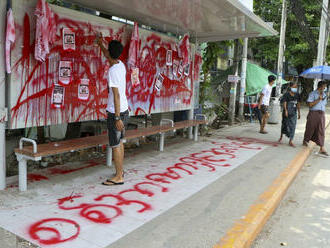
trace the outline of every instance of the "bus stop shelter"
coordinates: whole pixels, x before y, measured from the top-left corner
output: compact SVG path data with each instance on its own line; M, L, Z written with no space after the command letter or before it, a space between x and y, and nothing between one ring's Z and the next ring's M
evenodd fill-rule
M109 15L118 17L133 21L146 26L163 33L170 33L176 36L189 34L190 42L196 46L201 42L228 40L233 39L251 37L262 37L276 35L277 33L273 28L252 12L253 11L242 3L247 1L229 0L173 0L169 1L157 0L97 0L93 1L85 0L74 0L68 1ZM53 123L47 120L40 124L33 124L33 119L29 125L23 123L20 125L15 126L13 120L13 110L17 109L10 101L14 98L8 89L13 80L19 80L15 77L5 73L5 64L4 51L5 37L1 35L0 60L0 169L0 190L6 187L6 150L5 132L6 128L22 128L35 125L52 125ZM0 16L1 20L0 29L3 35L5 33L6 23L6 4L18 6L25 1L19 0L0 1ZM188 105L183 109L190 110L190 118L192 118L193 112L193 105ZM62 12L62 14L69 13L69 10ZM24 95L23 93L17 99ZM32 2L38 2L34 0Z

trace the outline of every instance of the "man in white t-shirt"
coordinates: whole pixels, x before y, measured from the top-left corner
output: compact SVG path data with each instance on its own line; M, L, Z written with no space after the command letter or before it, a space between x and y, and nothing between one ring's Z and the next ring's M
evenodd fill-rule
M259 101L258 108L262 115L262 117L260 125L260 133L265 134L267 134L266 130L265 132L265 128L268 118L269 118L269 114L268 110L273 86L275 82L276 78L274 75L270 75L268 78L268 83L263 89L261 93Z
M102 39L98 38L97 42L101 49L105 57L107 57L110 67L108 73L108 88L109 94L108 98L107 111L108 116L107 121L109 140L109 145L113 150L114 160L116 172L115 176L102 183L104 185L110 186L115 185L120 185L124 184L123 176L124 172L123 170L124 150L123 140L125 136L125 127L127 126L129 114L128 109L128 103L126 95L126 70L125 66L119 58L123 50L122 44L116 40L112 40L109 44L107 50L102 43Z

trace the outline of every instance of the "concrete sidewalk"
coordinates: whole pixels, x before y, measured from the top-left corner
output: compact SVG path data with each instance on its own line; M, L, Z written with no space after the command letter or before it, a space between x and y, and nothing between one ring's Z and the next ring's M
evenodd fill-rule
M330 159L321 157L315 154L319 149L315 147L314 152L306 162L303 168L287 193L279 207L267 224L254 243L253 248L274 248L279 247L298 248L330 248L330 220L329 216L330 208ZM326 149L330 152L330 129L328 128L326 136Z
M182 139L169 140L164 152L160 153L151 148L125 160L125 185L121 187L103 187L99 183L112 173L107 167L93 160L84 164L75 163L36 172L31 178L36 180L29 183L29 191L19 194L15 187L0 193L1 208L0 226L42 247L132 247L172 247L211 247L221 238L237 219L241 218L249 207L279 174L293 158L300 148L293 149L285 144L278 146L276 142L280 133L280 125L268 126L269 134L263 135L258 133L258 124L254 123L215 131L211 137L202 139L197 143ZM297 127L295 144L301 144L304 129L306 110ZM13 243L14 237L7 235L6 247L17 247ZM251 142L245 143L236 137L249 137ZM125 194L125 202L117 196L121 193ZM136 188L138 183L140 187L137 195Z

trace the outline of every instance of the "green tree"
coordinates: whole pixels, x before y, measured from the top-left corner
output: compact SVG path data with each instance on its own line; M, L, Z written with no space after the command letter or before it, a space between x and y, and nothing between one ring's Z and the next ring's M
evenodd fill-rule
M296 68L299 73L313 65L313 59L315 59L317 55L317 48L319 28L321 13L321 5L319 0L288 0L288 12L286 38L286 47L285 56L288 64ZM253 51L253 58L261 63L263 67L275 71L276 71L279 40L279 36L251 39L250 47ZM267 22L273 22L275 29L279 31L281 22L281 11L282 1L274 0L265 1L261 0L255 0L254 3L255 13Z

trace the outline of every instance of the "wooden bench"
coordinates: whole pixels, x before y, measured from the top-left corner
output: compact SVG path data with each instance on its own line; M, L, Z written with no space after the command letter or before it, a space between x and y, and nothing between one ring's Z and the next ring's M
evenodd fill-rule
M52 142L38 145L33 139L21 138L19 144L19 148L15 149L15 153L19 164L19 191L27 191L27 160L40 161L44 157L85 149L99 146L108 145L109 141L107 133L103 135L91 136L56 142ZM133 130L127 130L125 139L128 140L152 135L159 134L160 136L159 150L163 152L164 148L165 133L169 131L173 131L190 127L194 127L194 140L198 141L198 127L202 124L206 124L206 119L205 115L196 115L196 119L177 122L174 123L172 120L162 119L160 125ZM112 149L108 146L107 149L107 166L112 166ZM24 142L33 144L28 146L23 146ZM201 120L197 118L201 116Z

